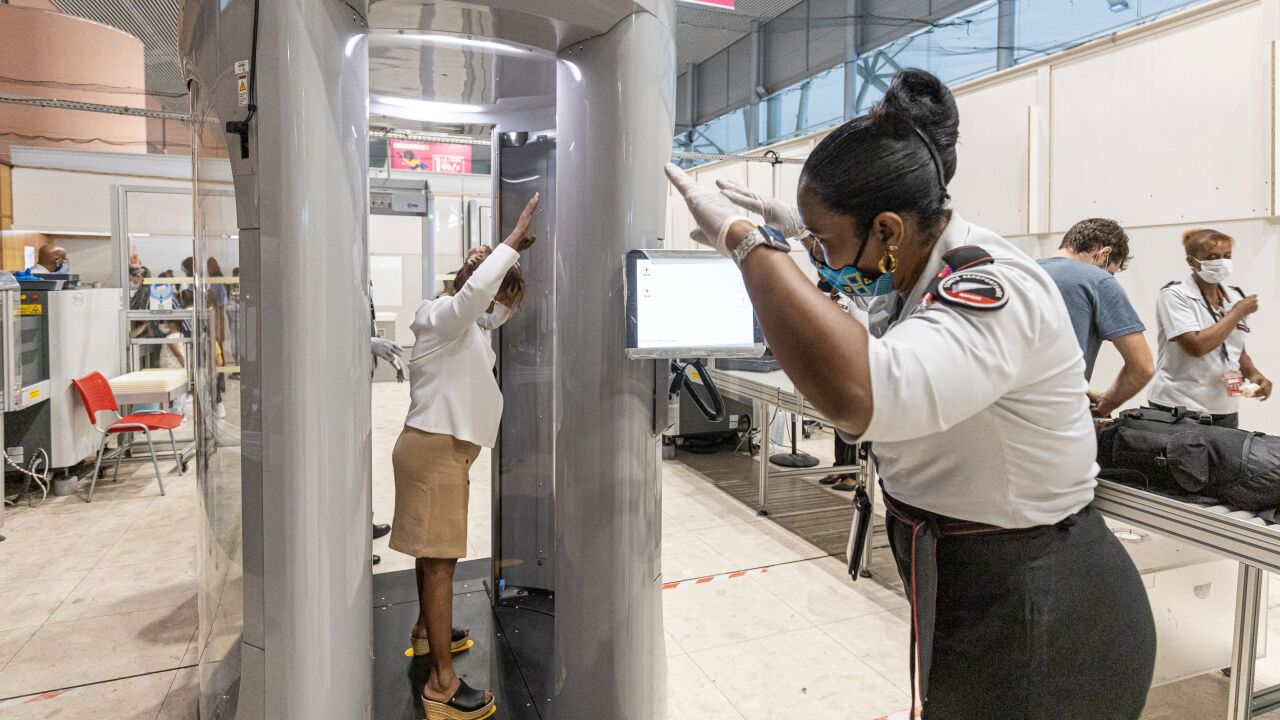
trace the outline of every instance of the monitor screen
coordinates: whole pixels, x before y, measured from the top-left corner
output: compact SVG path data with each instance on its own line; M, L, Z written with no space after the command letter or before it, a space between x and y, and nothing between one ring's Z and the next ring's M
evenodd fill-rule
M739 270L731 260L715 253L696 251L633 251L627 258L628 288L628 354L634 357L706 357L757 356L763 353L763 343L753 309Z

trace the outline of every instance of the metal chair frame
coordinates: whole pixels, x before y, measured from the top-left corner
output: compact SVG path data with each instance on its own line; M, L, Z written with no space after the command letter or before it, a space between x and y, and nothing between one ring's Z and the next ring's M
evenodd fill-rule
M103 428L95 420L94 428L103 435L98 451L89 491L86 502L92 502L107 442L112 434L123 434L139 431L143 432L147 442L161 496L166 495L153 441L148 427L142 424L132 423L121 425L117 423L125 417L117 410L109 411L114 413L116 419ZM182 458L178 451L173 430L169 428L168 433L175 457L179 476L183 474ZM116 455L113 472L112 483L118 482L118 473L124 453L123 447ZM163 411L153 411L134 413L135 415L148 414L162 414ZM100 409L99 413L106 411Z

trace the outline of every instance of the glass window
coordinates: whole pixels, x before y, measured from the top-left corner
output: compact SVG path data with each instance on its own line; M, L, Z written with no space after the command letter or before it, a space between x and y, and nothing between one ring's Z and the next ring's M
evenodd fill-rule
M863 53L856 63L854 110L858 115L867 112L882 97L894 74L906 68L924 68L952 86L993 73L997 68L998 5L994 0L988 0L878 49ZM1016 62L1026 62L1205 2L1208 0L1018 0L1015 22ZM760 102L756 144L764 145L836 124L843 120L845 71L843 63L776 93ZM694 151L733 153L746 148L746 110L739 110L695 128ZM674 150L686 149L685 136L680 134L673 143Z
M916 68L928 70L949 85L954 85L992 73L997 67L997 36L998 14L997 3L986 2L938 22L930 27L896 41L880 49L863 54L856 63L858 88L855 106L858 114L866 112L883 96L894 74L903 69Z
M798 115L797 122L798 129L807 131L829 126L843 121L844 109L844 65L841 64L810 79L804 83L808 90L808 95L804 102L803 112Z
M845 67L841 64L781 91L763 100L760 106L761 120L758 125L758 145L767 144L842 122L844 114L844 85Z
M1064 2L1060 0L1021 0L1016 6L1016 62L1023 62L1036 59L1135 24L1138 20L1138 0L1103 0Z
M1033 60L1198 4L1202 4L1205 0L1107 0L1062 2L1058 0L1020 0L1017 5L1016 30L1017 50L1015 54L1017 62Z
M723 154L740 152L748 147L746 127L746 108L744 107L717 118L709 122L695 127L692 147L689 149L693 152Z

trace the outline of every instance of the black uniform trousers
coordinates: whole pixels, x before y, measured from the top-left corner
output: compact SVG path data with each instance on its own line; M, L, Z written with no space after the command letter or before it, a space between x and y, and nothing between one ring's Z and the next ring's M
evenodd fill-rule
M1134 720L1141 715L1153 673L1156 637L1150 605L1137 569L1096 510L1089 507L1057 524L988 535L945 536L938 539L936 613L928 685L922 717L927 720ZM889 539L907 592L911 597L911 525L891 516L887 519Z

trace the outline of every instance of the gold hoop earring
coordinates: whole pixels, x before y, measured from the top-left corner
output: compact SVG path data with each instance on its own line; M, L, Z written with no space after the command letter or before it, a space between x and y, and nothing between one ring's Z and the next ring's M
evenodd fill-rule
M890 245L886 253L879 261L879 271L886 274L896 271L898 264L896 257L897 245Z

